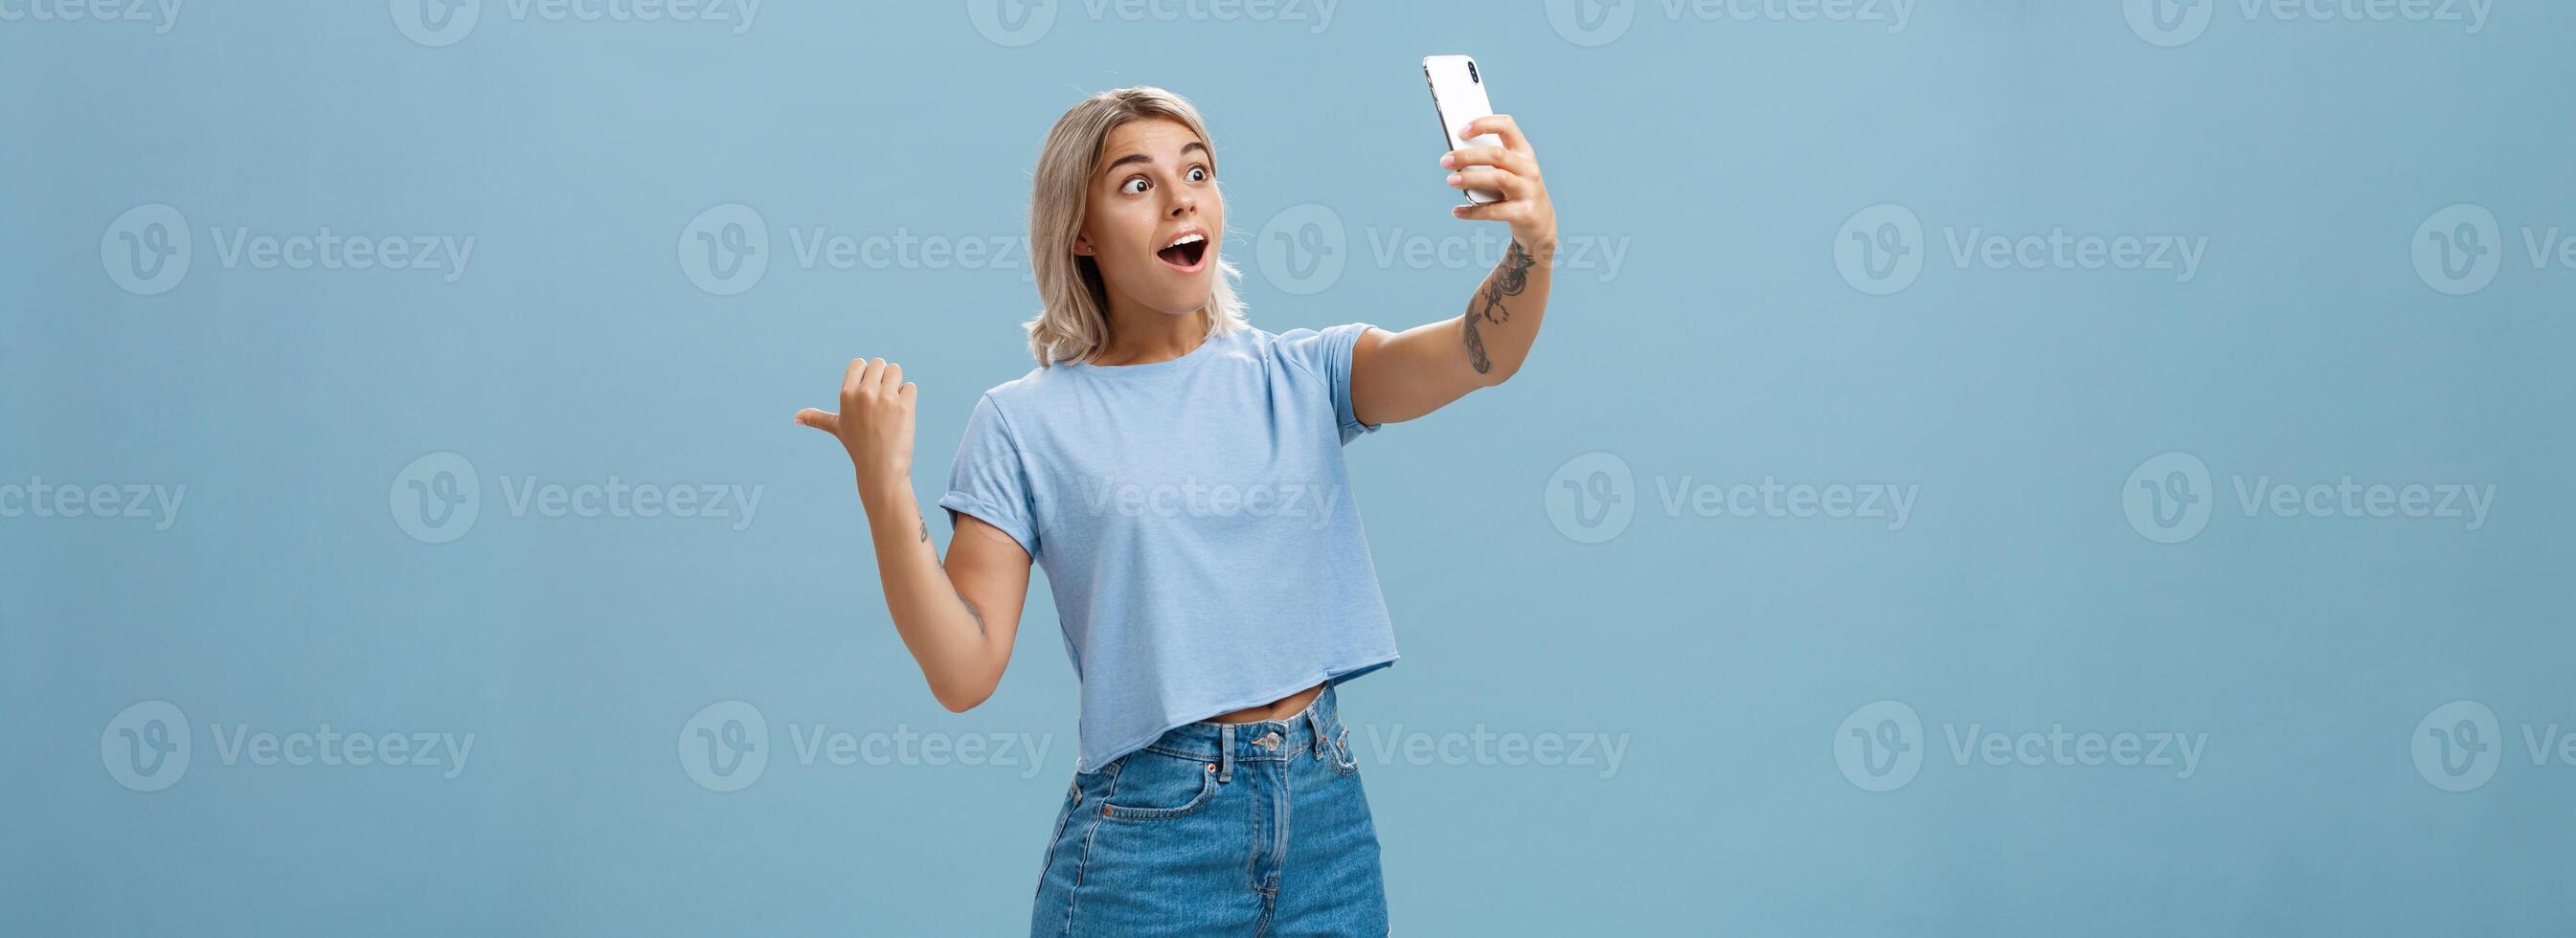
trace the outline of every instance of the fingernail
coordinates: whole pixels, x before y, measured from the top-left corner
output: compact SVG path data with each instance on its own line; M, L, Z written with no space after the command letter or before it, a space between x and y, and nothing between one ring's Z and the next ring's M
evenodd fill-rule
M1447 176L1446 182L1450 185L1454 186L1459 184L1463 178L1462 174L1452 173Z
M1454 155L1450 154L1444 154L1441 158L1440 162L1442 166L1447 167L1454 165Z

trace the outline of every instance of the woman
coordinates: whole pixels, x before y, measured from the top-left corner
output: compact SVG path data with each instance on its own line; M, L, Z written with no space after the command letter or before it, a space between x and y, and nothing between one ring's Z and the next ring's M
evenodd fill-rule
M1080 687L1080 759L1043 866L1031 923L1033 935L1381 934L1388 928L1376 837L1332 687L1396 660L1391 627L1345 478L1341 445L1386 423L1414 419L1514 374L1529 352L1544 312L1557 231L1531 148L1509 116L1485 117L1466 130L1505 142L1443 154L1449 187L1501 190L1503 202L1454 207L1455 217L1507 223L1513 243L1458 316L1393 334L1362 323L1273 334L1246 324L1221 255L1226 221L1208 131L1190 103L1158 88L1104 91L1068 110L1048 135L1034 175L1031 255L1044 309L1027 327L1038 369L987 392L974 407L943 498L955 531L943 564L910 487L916 389L897 365L872 357L847 366L837 414L807 408L795 421L836 435L854 464L890 616L942 705L960 713L988 699L1010 658L1033 561L1045 566Z

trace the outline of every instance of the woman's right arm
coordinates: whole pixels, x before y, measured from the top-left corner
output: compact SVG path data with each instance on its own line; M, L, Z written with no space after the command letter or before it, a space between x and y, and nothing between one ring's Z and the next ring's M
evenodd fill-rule
M871 532L886 606L906 646L918 662L935 696L948 710L962 712L983 702L994 691L1008 662L1029 581L1030 556L1010 535L971 515L960 514L945 564L931 541L910 481L916 386L902 380L900 367L878 359L859 359L846 369L838 414L808 408L796 414L795 422L829 432L840 440L851 459Z

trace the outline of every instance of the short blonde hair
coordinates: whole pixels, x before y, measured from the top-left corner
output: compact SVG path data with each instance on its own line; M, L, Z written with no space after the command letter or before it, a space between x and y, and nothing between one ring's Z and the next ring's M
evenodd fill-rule
M1098 92L1066 111L1047 136L1034 173L1030 218L1030 256L1043 310L1026 324L1033 355L1041 366L1062 362L1085 362L1097 357L1108 334L1108 298L1096 260L1073 253L1086 219L1088 183L1110 133L1117 127L1142 119L1169 119L1187 127L1213 150L1214 144L1198 111L1185 99L1163 89L1141 86ZM1209 339L1245 325L1243 306L1232 285L1240 271L1219 256L1208 302L1204 309Z

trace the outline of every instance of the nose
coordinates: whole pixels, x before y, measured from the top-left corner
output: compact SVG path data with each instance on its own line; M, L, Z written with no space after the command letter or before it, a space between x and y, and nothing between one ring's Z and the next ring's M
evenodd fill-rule
M1196 211L1195 195L1175 187L1168 190L1172 193L1167 211L1170 217L1177 219L1194 215Z

